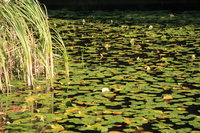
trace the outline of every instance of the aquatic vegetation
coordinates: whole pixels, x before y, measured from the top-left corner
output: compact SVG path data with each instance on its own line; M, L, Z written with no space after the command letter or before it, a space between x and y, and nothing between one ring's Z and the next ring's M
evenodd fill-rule
M52 117L51 113L54 112L54 103L53 94L49 91L53 88L54 68L53 56L56 56L53 53L53 47L52 36L50 32L48 17L46 13L42 8L40 4L37 0L13 0L9 2L0 1L0 26L1 24L0 31L0 121L1 125L0 130L4 131L5 129L9 130L10 129L21 132L34 131L43 132L41 131L46 130L46 126L51 127L52 122L57 120L48 120ZM53 33L57 35L53 38L59 40L58 45L64 48L62 44L60 44L62 40L57 33ZM65 52L62 56L67 56ZM46 116L42 115L46 112ZM61 49L62 53L65 50ZM20 127L16 127L17 124ZM31 123L34 121L35 124ZM6 126L6 128L1 126ZM65 61L67 60L65 57ZM11 124L10 119L12 122Z
M123 11L103 12L105 11L84 12L61 10L54 10L49 12L50 20L50 26L58 31L63 41L61 46L56 44L61 41L57 40L53 43L58 50L56 54L60 55L67 54L66 58L67 62L60 58L55 60L56 72L53 92L47 94L43 93L46 86L36 86L34 91L23 89L21 86L15 89L15 93L9 98L4 96L1 100L6 111L0 110L1 120L10 124L3 124L0 129L4 131L18 131L24 132L28 131L37 132L100 132L104 133L123 132L156 132L160 133L165 132L199 132L200 117L199 90L200 85L199 80L199 63L200 59L199 54L199 35L200 37L199 23L200 19L199 12L188 12L176 13L172 16L170 12L164 11L155 11L149 12L141 11ZM106 93L102 93L102 89L106 87L110 89ZM70 67L70 71L66 74L65 66Z
M59 19L51 19L52 26L56 26L69 47L68 51L70 58L71 75L70 79L66 79L61 75L57 78L56 97L58 98L67 97L66 103L56 109L61 113L70 116L66 121L60 124L72 132L193 132L200 130L197 126L199 123L195 117L199 117L199 105L196 101L199 97L199 77L197 73L199 73L199 53L198 55L199 46L198 42L199 30L197 22L200 16L193 18L190 13L175 14L171 15L167 12L137 12L133 11L105 12L98 13L84 12L81 17L78 12L74 12L70 16L71 12L65 11ZM106 86L110 91L103 94L102 90ZM84 55L80 53L84 47ZM57 18L59 13L64 11L58 11ZM81 67L83 62L85 67ZM183 17L188 19L182 19Z

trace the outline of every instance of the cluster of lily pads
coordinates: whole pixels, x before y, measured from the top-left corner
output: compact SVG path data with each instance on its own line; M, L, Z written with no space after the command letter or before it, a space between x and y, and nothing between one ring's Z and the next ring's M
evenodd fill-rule
M75 132L166 132L200 132L200 116L199 103L200 99L199 95L200 79L199 71L200 71L199 57L200 45L200 34L199 23L200 17L197 12L185 12L173 14L166 11L139 12L135 11L120 11L106 12L102 11L88 12L70 12L65 10L57 11L53 11L51 15L56 17L51 21L53 27L58 29L68 48L70 69L70 79L64 77L65 73L62 70L57 78L56 96L60 101L57 108L57 113L66 115L69 119L63 119L60 123L65 129Z
M185 12L173 13L166 11L98 11L91 12L83 11L53 10L49 12L51 28L57 29L65 43L68 54L69 68L69 78L66 74L63 60L56 60L57 73L54 83L54 89L52 94L43 94L39 93L42 89L38 88L32 97L27 97L31 92L22 91L19 95L23 93L27 95L22 98L14 96L12 101L16 104L14 108L15 112L8 115L9 123L5 128L15 131L22 131L43 132L59 132L64 133L87 132L117 133L124 132L131 133L135 132L156 133L178 133L189 132L196 133L200 132L200 54L200 17L199 12Z

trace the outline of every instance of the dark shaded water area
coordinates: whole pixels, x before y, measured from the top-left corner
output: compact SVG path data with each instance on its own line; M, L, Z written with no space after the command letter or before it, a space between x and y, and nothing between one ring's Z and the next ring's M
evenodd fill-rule
M148 12L132 11L118 11L108 12L104 11L84 12L69 12L65 10L51 13L56 18L51 20L52 26L60 32L65 42L68 49L70 66L70 79L65 79L65 72L60 72L57 80L56 97L67 99L68 107L66 105L58 106L57 110L61 112L65 112L69 117L67 122L61 123L69 130L80 132L156 132L200 132L200 112L199 108L200 94L200 67L200 51L200 39L199 41L200 33L199 23L200 17L198 12L178 12L173 14L168 11L152 11ZM110 92L101 92L104 87L109 88Z
M192 10L198 10L200 9L198 5L200 4L200 2L197 0L175 0L177 1L171 0L126 0L97 0L85 0L84 2L81 0L57 0L56 2L52 0L41 0L39 1L43 3L50 9L57 9L66 8L70 10L78 10L76 11L83 10L116 10L114 9L123 10L149 10L172 10L176 11Z

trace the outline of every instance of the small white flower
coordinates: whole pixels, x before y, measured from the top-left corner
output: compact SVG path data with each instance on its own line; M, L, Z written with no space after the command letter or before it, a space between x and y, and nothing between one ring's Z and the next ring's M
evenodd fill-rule
M151 24L149 27L150 30L154 28L153 27Z
M113 20L109 21L112 23L110 24L113 24Z
M133 45L135 44L135 41L133 37L130 41L130 44Z
M194 53L192 56L192 60L194 60L196 57Z
M173 14L168 15L172 18L173 17L175 17L175 15Z
M107 87L103 88L102 87L102 92L109 92L110 91L109 88L105 88Z
M149 71L152 69L148 66L145 66L146 70Z
M83 26L84 24L85 26L86 21L84 18L82 21Z
M44 121L44 116L41 116L40 119L40 121L44 122L45 120Z

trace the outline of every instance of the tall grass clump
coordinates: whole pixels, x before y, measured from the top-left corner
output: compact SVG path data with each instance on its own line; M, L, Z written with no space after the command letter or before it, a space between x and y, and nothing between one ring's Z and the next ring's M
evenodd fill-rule
M44 75L48 81L47 83L52 87L54 74L53 54L52 37L51 37L47 14L45 8L42 8L40 4L37 0L13 0L9 2L0 1L0 88L2 92L10 92L10 81L13 79L25 80L29 87L33 87L35 81Z

